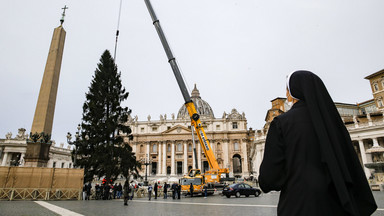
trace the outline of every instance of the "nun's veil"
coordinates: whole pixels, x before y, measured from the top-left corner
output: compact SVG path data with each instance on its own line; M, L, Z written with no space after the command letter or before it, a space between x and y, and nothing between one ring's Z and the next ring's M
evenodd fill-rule
M344 209L351 215L369 215L373 213L377 207L364 173L351 141L350 136L340 116L334 103L321 79L316 75L308 71L297 71L289 75L287 82L288 89L293 97L305 102L308 108L312 122L319 140L321 159L329 173L328 183L333 189L332 184L336 190L340 202Z

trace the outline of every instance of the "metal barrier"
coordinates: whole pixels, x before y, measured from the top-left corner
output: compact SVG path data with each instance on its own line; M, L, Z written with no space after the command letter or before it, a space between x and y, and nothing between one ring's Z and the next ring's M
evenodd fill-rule
M0 188L0 200L10 200L8 201L17 200L71 200L76 199L80 200L81 198L81 193L83 191L76 188L74 189L66 188L49 190L51 189L35 188L34 189L28 188Z

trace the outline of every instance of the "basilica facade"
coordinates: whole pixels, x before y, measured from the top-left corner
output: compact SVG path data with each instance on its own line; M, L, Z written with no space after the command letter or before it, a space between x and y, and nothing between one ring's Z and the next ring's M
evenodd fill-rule
M139 121L137 117L129 118L128 124L132 130L133 140L129 141L136 155L138 161L146 162L148 166L143 165L140 175L144 176L146 171L149 178L180 176L187 174L190 169L197 167L203 171L209 170L209 166L203 150L199 142L197 135L192 133L190 117L186 108L183 104L176 115L172 113L170 117L166 115L160 115L160 120L152 120L150 115L146 121ZM236 109L232 109L229 113L224 112L221 118L216 118L210 105L200 97L199 90L194 86L191 97L201 118L204 129L218 163L221 168L229 168L231 175L239 177L245 177L249 175L249 168L248 151L254 143L254 130L247 128L247 120L244 113L239 113ZM194 158L194 145L197 153L197 164Z

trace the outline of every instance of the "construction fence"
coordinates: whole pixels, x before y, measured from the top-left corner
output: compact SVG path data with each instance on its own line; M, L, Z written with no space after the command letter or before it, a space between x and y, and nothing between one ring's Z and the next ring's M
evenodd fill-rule
M81 198L82 189L84 178L84 169L56 168L26 167L0 167L0 200L62 200L75 199L80 200Z

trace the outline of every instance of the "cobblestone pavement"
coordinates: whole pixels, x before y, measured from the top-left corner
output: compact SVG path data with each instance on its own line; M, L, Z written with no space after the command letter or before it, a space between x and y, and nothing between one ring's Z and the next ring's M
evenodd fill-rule
M113 200L67 201L51 201L45 202L23 201L0 201L0 215L26 215L24 216L40 215L44 216L49 215L107 215L111 216L116 215L148 215L152 216L163 215L169 215L174 216L181 215L186 216L193 215L197 215L201 216L206 215L239 215L272 216L276 215L276 206L278 201L279 193L270 193L268 194L263 194L259 197L247 197L236 198L234 197L228 198L218 195L211 196L207 198L201 197L183 197L179 200L158 198L156 201L153 197L151 201L146 198L135 199L129 202L129 206L123 206L123 200ZM374 192L375 199L378 204L379 208L373 215L376 216L384 216L384 192ZM40 204L50 204L60 209L50 210Z

